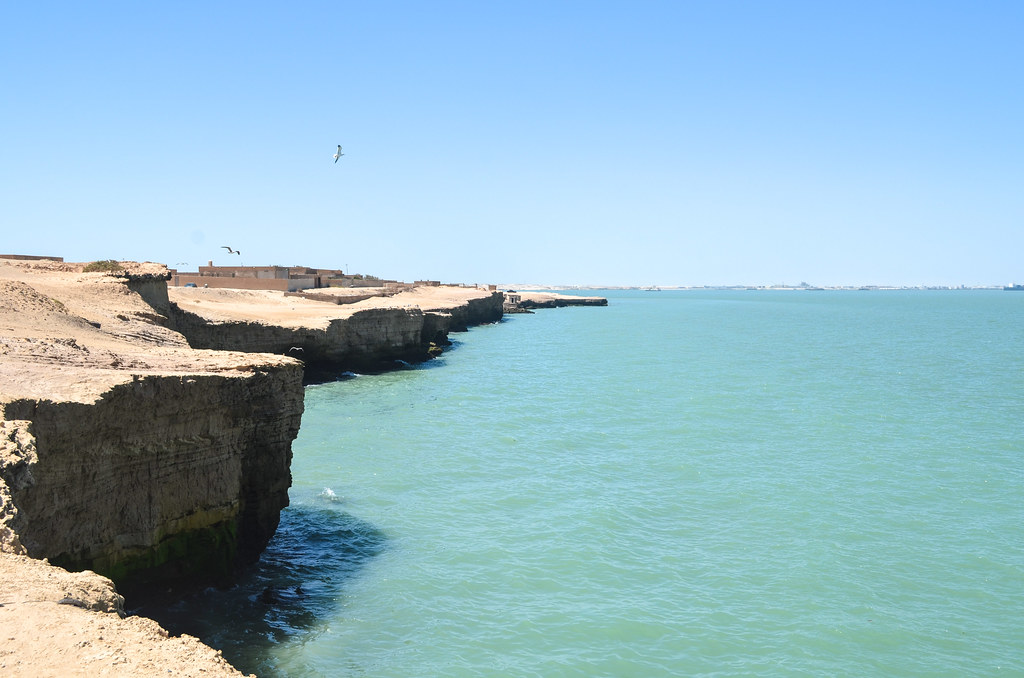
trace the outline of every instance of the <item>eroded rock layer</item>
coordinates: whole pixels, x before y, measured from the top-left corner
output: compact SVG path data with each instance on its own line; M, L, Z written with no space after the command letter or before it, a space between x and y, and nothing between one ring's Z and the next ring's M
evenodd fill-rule
M146 376L112 388L94 403L19 400L2 405L4 418L31 422L25 427L34 440L35 463L22 463L21 480L7 489L18 512L18 538L28 555L48 559L69 569L92 569L123 583L204 575L227 575L236 564L254 560L276 529L280 510L289 502L291 442L297 434L302 410L301 369L295 365L243 375Z
M341 306L324 300L330 291L301 297L266 291L254 291L172 288L169 314L171 327L181 333L193 348L273 353L293 356L303 361L309 370L325 373L347 370L365 371L393 368L396 361L415 362L431 358L436 347L448 344L448 333L468 330L471 326L498 321L502 318L503 296L500 292L458 287L421 287L395 294L388 294Z
M197 314L175 307L172 312L173 326L185 336L194 348L287 354L294 355L313 367L331 366L337 369L376 369L398 360L414 361L428 358L423 338L424 314L419 308L384 308L359 310L344 318L329 319L325 327L298 326L294 327L257 322L233 321L212 321Z

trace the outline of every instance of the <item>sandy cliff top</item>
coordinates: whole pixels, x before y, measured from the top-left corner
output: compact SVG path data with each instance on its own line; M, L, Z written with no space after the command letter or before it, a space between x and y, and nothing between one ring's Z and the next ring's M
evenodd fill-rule
M191 350L181 335L163 326L164 319L127 287L125 279L104 273L83 273L81 264L0 259L0 399L29 398L91 402L115 385L132 380L133 375L219 373L250 370L254 365L290 360L286 358L230 352ZM159 264L125 264L131 274L162 274L167 269Z
M217 322L257 322L288 327L324 328L333 320L351 317L356 312L367 309L417 306L425 311L451 308L466 303L470 300L487 297L492 293L478 288L421 286L393 295L381 288L325 288L308 291L315 299L277 291L263 290L242 290L194 287L169 287L168 292L170 300L184 310ZM371 294L379 295L359 301L340 304L319 299L334 297L344 301L347 296Z

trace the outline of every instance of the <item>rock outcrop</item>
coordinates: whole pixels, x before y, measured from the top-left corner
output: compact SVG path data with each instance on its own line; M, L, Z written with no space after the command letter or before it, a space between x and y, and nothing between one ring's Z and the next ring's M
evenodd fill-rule
M3 641L0 645L0 675L16 678L37 678L41 676L82 677L105 676L131 678L174 675L214 678L241 678L242 674L229 665L222 655L189 635L172 637L153 620L136 616L125 616L123 599L109 579L88 571L71 573L41 561L0 551L0 627L3 631Z
M231 375L148 375L114 386L93 403L20 399L0 404L0 411L9 429L7 462L0 473L17 513L6 522L27 554L73 570L89 569L108 575L124 587L159 580L226 577L238 565L256 559L276 529L280 510L288 504L292 439L297 435L302 409L301 370L296 364Z
M467 331L469 327L501 321L503 314L503 295L499 292L494 292L484 296L466 299L464 303L457 304L445 303L425 304L422 335L425 342L440 346L450 344L448 333Z
M520 309L558 308L572 306L608 306L608 298L600 297L587 297L541 292L523 292L518 294L519 298L517 305Z
M451 315L452 320L448 328L448 332L458 332L465 331L470 327L478 325L496 322L503 318L503 293L495 291L485 296L467 299L465 304L443 309Z

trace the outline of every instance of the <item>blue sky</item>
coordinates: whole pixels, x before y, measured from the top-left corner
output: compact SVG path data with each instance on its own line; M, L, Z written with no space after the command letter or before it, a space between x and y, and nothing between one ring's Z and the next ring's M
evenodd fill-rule
M1020 2L399 2L42 2L6 2L0 11L1 253L58 255L76 261L115 258L179 264L309 265L408 280L597 285L776 284L1004 284L1024 281L1024 7ZM336 165L331 157L340 142L347 154ZM242 250L240 257L227 256L222 244Z

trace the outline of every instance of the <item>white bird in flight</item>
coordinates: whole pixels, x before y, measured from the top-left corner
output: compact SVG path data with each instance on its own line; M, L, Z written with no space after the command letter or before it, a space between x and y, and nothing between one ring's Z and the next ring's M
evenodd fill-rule
M227 246L222 246L223 249L227 249L229 253L240 255L240 251L236 250L233 250L231 247Z
M344 155L342 152L342 146L338 145L336 153L333 156L335 164L336 162L337 164L338 159Z

